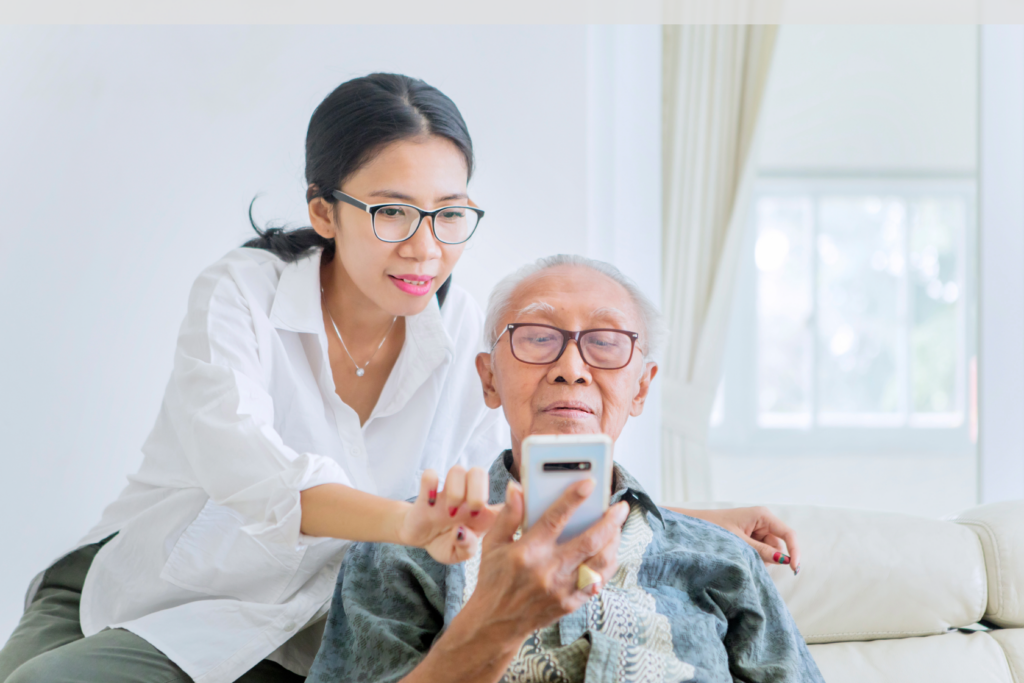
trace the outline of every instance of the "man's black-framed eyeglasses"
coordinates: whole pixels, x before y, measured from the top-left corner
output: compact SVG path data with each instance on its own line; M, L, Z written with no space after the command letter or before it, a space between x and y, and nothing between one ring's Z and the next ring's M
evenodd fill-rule
M509 333L510 347L513 357L522 362L529 364L542 365L556 362L565 351L570 341L575 341L581 357L586 364L594 368L610 370L621 369L630 363L639 333L624 330L605 328L569 331L549 325L530 323L520 324L514 323L507 325L491 347L492 352L505 332Z
M477 228L485 212L478 208L466 206L445 206L429 212L412 204L390 203L369 205L339 190L333 190L332 197L366 212L370 215L374 234L380 240L391 244L408 240L415 234L425 217L431 217L431 228L435 237L439 242L450 245L460 244L468 241Z

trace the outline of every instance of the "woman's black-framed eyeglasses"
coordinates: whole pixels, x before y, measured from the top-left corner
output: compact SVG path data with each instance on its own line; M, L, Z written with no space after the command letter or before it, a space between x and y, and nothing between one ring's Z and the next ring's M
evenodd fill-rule
M391 244L408 240L415 234L425 217L431 217L431 229L436 239L443 244L454 245L464 243L472 236L484 214L483 210L467 206L445 206L432 211L428 211L410 204L398 203L389 203L369 205L338 190L333 190L332 195L336 200L346 203L370 214L374 234L380 240Z
M575 341L581 357L586 364L594 368L610 370L621 369L630 363L638 337L638 332L606 328L570 331L548 325L531 323L514 324L507 325L491 347L492 352L505 332L509 332L510 348L513 356L522 363L542 365L556 362L565 351L570 341Z

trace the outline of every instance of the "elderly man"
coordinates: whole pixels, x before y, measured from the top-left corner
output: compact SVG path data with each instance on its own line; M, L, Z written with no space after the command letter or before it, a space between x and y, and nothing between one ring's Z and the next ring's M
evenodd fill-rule
M615 465L611 506L602 519L581 535L561 545L555 541L571 513L592 490L592 479L570 487L537 524L522 533L523 501L517 482L521 441L531 434L603 433L617 439L629 416L640 415L658 366L648 359L658 323L656 310L635 286L610 265L578 257L561 256L545 259L510 276L494 290L487 316L492 351L478 355L477 364L487 405L503 409L511 429L512 449L499 456L490 470L490 503L506 503L483 543L481 553L461 565L443 566L417 548L359 543L350 550L339 578L321 650L310 674L311 683L359 681L531 682L550 681L821 681L820 674L757 554L737 537L703 521L658 508L622 466ZM576 333L597 328L624 331L621 357L588 354L589 341ZM545 353L530 347L531 327L541 325L564 341ZM582 589L577 586L582 563L598 574L598 582Z

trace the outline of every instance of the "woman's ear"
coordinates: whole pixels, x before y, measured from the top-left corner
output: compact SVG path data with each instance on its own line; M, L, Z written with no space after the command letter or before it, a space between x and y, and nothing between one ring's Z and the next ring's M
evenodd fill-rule
M337 226L334 220L334 206L322 197L315 197L308 202L308 209L311 225L316 232L322 237L329 239L335 238L337 233Z
M485 403L489 408L496 409L501 406L501 400L495 386L495 375L492 365L492 356L488 353L479 353L476 357L476 366L482 385L484 395Z

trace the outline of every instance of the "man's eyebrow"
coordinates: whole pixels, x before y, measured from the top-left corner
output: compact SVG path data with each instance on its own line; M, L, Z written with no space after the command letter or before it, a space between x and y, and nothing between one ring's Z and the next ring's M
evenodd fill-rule
M628 319L625 313L619 309L612 307L602 307L593 311L592 315L598 317L610 317L622 319Z
M538 301L529 304L526 306L518 310L518 314L523 315L533 313L554 313L555 309L551 304L542 301Z

